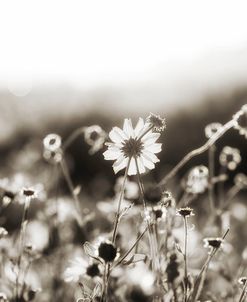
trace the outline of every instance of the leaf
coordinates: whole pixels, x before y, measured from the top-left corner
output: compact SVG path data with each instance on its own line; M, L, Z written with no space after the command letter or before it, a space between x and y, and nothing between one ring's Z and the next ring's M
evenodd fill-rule
M98 254L97 250L91 243L86 241L83 245L85 253L90 257L102 263L102 261L98 258Z
M101 295L102 291L101 284L99 283L98 282L94 288L92 295L92 298L94 298Z
M133 206L133 204L130 204L130 205L122 209L120 213L119 219L120 219L125 216L126 216L129 211Z
M181 252L182 256L183 254L182 250L179 244L177 243L175 243L175 247L180 254Z

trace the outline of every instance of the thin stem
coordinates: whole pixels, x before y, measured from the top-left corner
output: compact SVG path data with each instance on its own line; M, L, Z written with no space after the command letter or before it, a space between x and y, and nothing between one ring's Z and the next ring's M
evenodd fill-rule
M190 296L192 299L192 301L197 301L197 299L200 294L200 290L201 276L206 274L207 269L211 261L219 249L220 248L213 248L209 254L197 277L194 283L194 288L192 293L190 293L187 301L190 301ZM227 235L229 231L229 229L228 228L222 237L222 240L224 240ZM205 275L203 279L204 281L205 277ZM191 296L192 294L192 298Z
M154 128L154 125L150 126L139 138L138 136L138 141L139 141L149 132Z
M24 248L25 236L26 229L28 216L28 211L30 204L30 198L28 197L26 197L23 213L22 217L20 234L19 243L19 247L20 251L19 252L19 256L17 262L17 269L18 267L16 282L16 301L18 301L19 297L19 282L21 270L21 265Z
M152 268L159 278L158 274L160 270L159 257L158 245L157 238L155 232L154 226L151 224L149 219L147 219L148 230L149 240L150 250L152 262ZM139 168L136 156L135 155L136 171L137 169L138 184L140 192L142 199L144 211L144 215L146 215L147 211L147 207L146 205L144 188L140 174Z
M187 298L188 284L188 276L187 259L187 246L188 234L187 217L184 217L184 287L185 285L184 292L184 302L187 302Z
M215 145L212 145L209 149L208 153L209 163L208 162L209 170L209 186L208 191L209 195L209 199L211 211L212 214L215 215L215 203L214 188L214 184L212 180L213 180L215 171L215 162L214 164L215 158Z
M164 186L170 179L174 177L181 168L190 160L196 156L197 156L203 153L209 149L212 145L214 145L217 140L230 129L234 126L234 120L231 120L228 122L217 131L204 145L198 148L193 150L186 155L167 175L159 182L159 186Z
M73 142L78 137L82 134L83 134L83 133L85 129L85 127L81 127L77 129L73 132L72 133L65 141L63 144L63 151L65 151Z
M64 159L63 158L60 162L61 169L63 173L65 179L68 185L70 191L75 203L76 214L75 214L79 225L82 226L83 223L82 222L81 215L80 217L81 211L80 202L78 198L77 194L75 194L75 191L73 183L69 173L67 165Z
M246 281L242 290L242 293L241 294L238 302L243 302L244 301L246 297L247 283Z
M112 241L114 244L116 240L117 230L120 220L120 213L122 200L124 195L124 191L126 183L129 167L131 158L129 158L127 166L125 170L124 178L123 181L120 192L119 196L118 205L117 211L115 219L113 233L112 237Z
M231 202L235 197L241 190L242 188L237 185L235 185L227 192L226 197L226 199L222 208L222 210L226 210L230 204Z

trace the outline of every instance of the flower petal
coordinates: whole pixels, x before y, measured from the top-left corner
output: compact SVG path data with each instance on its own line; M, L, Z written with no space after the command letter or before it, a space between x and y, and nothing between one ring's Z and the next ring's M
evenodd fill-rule
M128 171L128 175L136 175L137 173L136 165L135 161L136 160L132 157L130 161L130 163Z
M158 138L160 137L160 133L154 133L150 132L146 134L141 140L145 145L149 145L155 143Z
M116 175L117 172L118 174L118 172L126 167L128 162L128 158L125 158L123 155L119 157L117 161L113 164L113 169Z
M110 131L109 136L112 141L116 143L120 143L126 139L127 139L127 137L123 131L123 129L122 131L119 127L115 127Z
M143 162L144 166L151 170L155 168L155 166L153 162L144 154L142 154L142 157L141 155Z
M145 173L146 170L144 165L143 162L142 158L140 157L138 157L137 160L138 167L139 171L141 174Z
M148 159L154 163L156 163L160 161L157 156L153 153L145 149L141 152L148 158Z
M144 120L141 118L139 118L138 122L134 130L135 134L135 137L138 137L140 134L144 126Z
M146 150L153 153L159 153L162 149L162 144L160 143L156 143L146 146L145 147Z
M121 156L122 152L118 149L120 148L117 148L109 147L108 150L106 150L103 154L105 160L114 160L118 159Z
M132 123L130 119L125 119L124 121L123 130L125 134L128 138L132 137L133 139L135 136L135 134L133 128Z

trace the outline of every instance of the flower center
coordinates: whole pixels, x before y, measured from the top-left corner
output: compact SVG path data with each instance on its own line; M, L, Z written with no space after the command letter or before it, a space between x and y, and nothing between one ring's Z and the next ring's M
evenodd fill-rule
M125 157L129 157L129 158L133 156L140 156L143 149L143 144L140 140L132 138L129 139L124 141L123 145L121 149L121 150L124 154Z

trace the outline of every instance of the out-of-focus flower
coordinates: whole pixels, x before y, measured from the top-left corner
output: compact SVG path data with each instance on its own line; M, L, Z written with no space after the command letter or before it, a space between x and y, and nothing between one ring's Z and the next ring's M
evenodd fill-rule
M28 187L23 187L20 191L18 197L18 201L21 205L22 204L26 202L29 202L34 199L38 199L38 200L42 201L46 199L46 193L43 184L36 184L36 185Z
M56 134L48 134L43 140L44 151L43 152L43 157L49 162L55 164L61 161L62 157L62 151L61 147L62 143L62 140L60 136Z
M205 134L206 138L210 139L214 134L218 132L219 128L220 130L222 126L222 124L218 123L212 123L208 124L205 128Z
M241 110L236 113L233 117L234 122L235 120L235 126L234 124L235 129L237 129L241 135L244 135L247 139L247 104L243 105L245 106L242 106Z
M164 118L162 118L158 115L156 115L152 113L149 113L151 114L147 117L146 122L150 124L151 128L152 127L154 131L159 132L163 132L166 127L166 122Z
M179 275L179 264L177 260L177 255L174 253L170 255L168 265L167 263L166 271L167 275L167 279L169 283L173 283L175 280Z
M239 284L243 285L244 286L245 285L247 281L247 277L242 277L238 279Z
M0 228L0 239L1 239L7 236L8 234L8 232L5 228L1 227Z
M198 194L202 193L207 189L208 185L208 180L209 182L208 176L209 178L209 173L208 168L202 165L192 168L190 171L185 182L185 188L186 192L194 194Z
M242 189L245 188L247 188L247 175L246 175L242 173L238 173L234 178L234 181L235 185Z
M207 248L211 248L216 249L220 248L223 242L223 239L218 237L212 237L208 238L205 238L203 239L204 243L204 247Z
M177 209L177 215L181 216L185 218L186 217L194 216L193 209L189 207L184 207L186 208L181 208Z
M84 138L86 143L91 147L89 151L89 152L91 155L95 153L101 149L102 148L106 138L106 134L104 130L99 126L97 125L92 125L94 126L86 127L86 129L84 131Z
M227 168L230 170L235 170L238 165L241 161L241 157L240 152L238 149L227 146L225 146L221 152L220 155L219 159L220 163L222 166Z
M8 299L5 293L1 292L0 293L0 302L7 302L8 300Z
M40 251L44 249L48 244L49 240L49 230L48 225L42 222L37 220L33 220L28 223L26 231L26 235L28 242L29 242L34 246L35 246L38 251Z
M112 141L111 143L107 143L108 150L104 152L104 158L107 160L115 160L115 163L113 165L114 172L117 173L121 170L128 167L128 175L136 175L138 170L141 173L145 173L146 169L154 169L155 165L159 160L155 154L161 152L161 143L156 143L156 142L160 135L160 133L155 133L151 131L150 123L144 123L143 119L140 118L134 130L130 119L125 119L124 121L123 130L117 127L115 127L110 131L109 136Z

